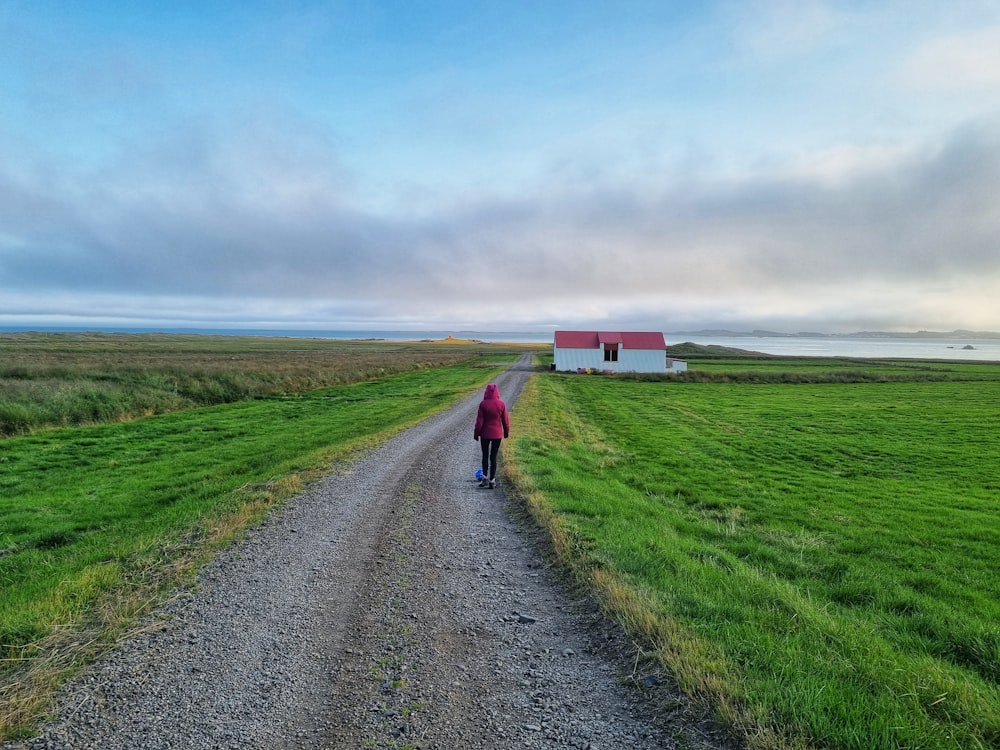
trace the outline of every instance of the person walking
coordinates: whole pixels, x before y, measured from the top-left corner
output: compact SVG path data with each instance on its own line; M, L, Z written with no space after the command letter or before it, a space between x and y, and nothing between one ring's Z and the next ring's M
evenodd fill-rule
M482 450L482 470L483 476L478 487L496 488L497 461L501 440L509 437L510 426L506 403L500 398L498 386L492 382L486 387L483 399L479 405L474 430L474 440L480 441Z

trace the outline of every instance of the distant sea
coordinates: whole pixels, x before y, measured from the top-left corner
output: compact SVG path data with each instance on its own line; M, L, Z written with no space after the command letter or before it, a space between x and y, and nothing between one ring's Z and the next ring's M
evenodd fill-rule
M922 334L895 337L887 334L833 336L732 334L720 335L698 332L664 332L667 347L686 342L704 345L715 345L785 356L936 359L1000 362L1000 338L983 338L970 334L967 338L955 333L940 337ZM494 343L552 343L553 332L438 330L348 330L148 328L106 327L0 327L0 331L86 332L90 331L134 333L167 333L333 339L337 340L374 339L390 341L437 340L452 336L462 339L471 339Z
M818 337L794 336L783 337L727 336L713 336L693 334L665 334L669 352L670 345L689 341L701 345L717 345L777 355L821 357L892 358L936 359L1000 362L1000 339L944 337L880 337L828 336Z

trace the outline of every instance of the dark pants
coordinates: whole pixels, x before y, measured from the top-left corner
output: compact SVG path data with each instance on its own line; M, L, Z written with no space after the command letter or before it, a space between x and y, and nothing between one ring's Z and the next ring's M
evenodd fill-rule
M497 460L501 439L489 439L481 438L482 458L482 469L484 476L492 479L496 479L497 469Z

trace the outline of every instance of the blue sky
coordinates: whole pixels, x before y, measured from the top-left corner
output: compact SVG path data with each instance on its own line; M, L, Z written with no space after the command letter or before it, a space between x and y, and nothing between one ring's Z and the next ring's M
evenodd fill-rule
M822 331L1000 329L1000 4L993 0L654 2L101 2L0 1L0 325L533 330L554 327Z

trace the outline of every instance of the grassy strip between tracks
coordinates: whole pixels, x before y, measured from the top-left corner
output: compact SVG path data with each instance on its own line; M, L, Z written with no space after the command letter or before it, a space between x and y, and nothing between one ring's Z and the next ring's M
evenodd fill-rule
M510 458L532 512L551 532L558 554L589 582L642 645L658 656L686 693L712 706L721 722L749 748L926 749L1000 748L1000 463L1000 365L928 365L940 378L926 380L927 369L911 363L872 363L873 371L914 372L913 379L839 378L837 368L865 369L864 363L787 361L784 370L813 373L810 377L783 378L779 362L691 363L704 374L666 380L547 373L535 377L518 402Z
M53 690L67 675L109 647L176 584L186 581L208 555L274 506L329 469L332 462L349 458L465 396L497 372L497 365L466 364L433 368L305 393L188 410L124 423L48 430L0 442L0 740L28 731L48 705Z

